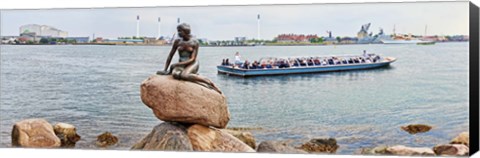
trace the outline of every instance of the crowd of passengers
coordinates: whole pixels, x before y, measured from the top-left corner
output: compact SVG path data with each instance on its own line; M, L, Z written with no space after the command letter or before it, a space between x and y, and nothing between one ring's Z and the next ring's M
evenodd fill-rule
M250 63L248 60L242 61L237 60L231 64L229 59L223 59L221 65L226 66L231 66L235 68L250 69L259 69L282 68L296 67L317 66L341 65L349 64L370 63L375 63L381 61L381 56L373 54L368 54L364 53L363 56L345 57L327 57L322 58L318 57L302 58L294 58L284 59L278 59L276 58L268 60L264 60L260 62L256 61Z

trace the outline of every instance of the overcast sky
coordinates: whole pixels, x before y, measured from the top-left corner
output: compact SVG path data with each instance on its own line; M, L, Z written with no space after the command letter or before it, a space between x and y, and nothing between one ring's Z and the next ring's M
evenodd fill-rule
M158 17L161 17L161 31L163 36L171 36L176 32L177 18L191 25L193 34L200 38L206 38L210 40L231 40L235 37L257 38L257 14L261 15L261 39L272 39L279 34L286 33L327 35L325 31L329 30L333 32L333 36L356 36L362 24L371 23L370 32L378 33L379 28L384 28L385 33L391 34L395 24L397 33L409 33L423 35L427 24L428 28L427 35L468 35L468 2L433 2L411 3L379 3L357 4L328 4L306 5L274 5L252 6L223 6L201 7L116 8L98 9L61 9L39 10L1 10L1 36L19 35L19 26L27 24L49 25L68 32L70 36L91 36L95 33L95 37L114 38L124 36L136 36L136 16L140 15L140 36L156 37L158 33Z

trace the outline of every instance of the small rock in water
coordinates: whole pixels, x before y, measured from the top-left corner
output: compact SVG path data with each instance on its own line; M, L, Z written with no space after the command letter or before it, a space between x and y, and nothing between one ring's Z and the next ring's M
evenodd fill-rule
M418 148L408 147L401 145L397 145L395 146L389 147L386 149L386 153L388 154L404 156L433 156L435 155L434 151L430 148Z
M431 126L422 124L411 124L413 125L403 126L400 128L404 130L405 131L406 131L411 134L422 133L430 131L432 128Z
M469 132L463 132L461 133L450 142L450 144L463 144L469 147Z
M96 145L100 147L105 147L109 146L114 145L118 142L118 138L110 133L111 132L106 132L98 136L97 137Z
M463 144L446 144L442 145L438 145L433 148L434 152L438 155L442 156L446 155L451 156L467 156L469 153L469 147Z
M268 153L287 153L294 154L292 153L301 154L306 154L308 153L302 150L296 149L288 145L289 144L285 141L265 141L263 142L262 142L258 145L257 152Z
M16 123L14 124L11 136L12 140L12 146L17 147L23 147L44 148L51 148L60 147L61 143L59 138L55 134L52 125L44 119L28 119Z
M54 129L54 131L58 138L60 138L61 142L61 147L64 147L71 148L75 147L76 142L80 140L81 137L76 133L76 129L75 126L65 123L58 123L53 127Z
M319 152L335 153L339 146L337 145L337 141L333 138L324 138L320 139L313 139L306 143L301 146L300 148L310 153Z

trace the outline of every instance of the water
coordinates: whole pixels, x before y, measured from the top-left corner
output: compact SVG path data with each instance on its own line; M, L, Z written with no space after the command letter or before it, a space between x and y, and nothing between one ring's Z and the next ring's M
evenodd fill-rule
M438 43L430 46L408 45L347 45L343 46L231 47L201 47L199 53L200 65L200 74L209 78L219 86L227 97L231 116L230 127L261 127L262 129L251 131L259 142L266 140L283 140L292 139L298 142L320 137L335 137L340 147L337 153L350 154L363 147L372 147L380 145L402 145L424 147L432 147L437 144L447 143L460 132L467 131L469 127L468 68L468 43ZM139 87L141 82L158 70L162 70L170 47L142 46L21 46L1 45L1 113L0 147L10 147L10 136L12 127L15 122L29 118L46 118L50 123L65 122L75 125L82 140L77 143L77 148L95 148L94 142L97 136L107 130L120 137L120 143L112 149L128 149L147 134L153 127L161 122L153 114L141 101L139 95ZM353 54L360 54L364 49L371 53L378 53L399 59L389 67L369 70L265 77L242 78L217 74L215 66L221 63L222 59L229 57L231 61L235 52L239 51L243 57L251 60L266 56L303 56ZM434 126L430 132L412 135L401 130L400 126L414 123L428 124Z

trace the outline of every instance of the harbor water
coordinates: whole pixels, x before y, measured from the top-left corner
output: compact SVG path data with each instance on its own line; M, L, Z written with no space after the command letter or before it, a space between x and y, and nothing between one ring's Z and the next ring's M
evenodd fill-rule
M209 78L221 89L227 98L231 119L228 126L253 128L252 132L258 143L267 140L294 140L294 144L314 138L335 137L340 147L337 153L350 154L362 148L383 145L403 145L417 147L432 147L437 144L447 143L458 134L469 129L469 80L468 42L460 43L438 43L434 45L380 45L297 46L223 47L200 47L199 53L200 67L200 74ZM1 45L0 126L0 147L11 147L11 130L15 122L30 118L44 118L53 124L63 122L75 125L79 134L82 138L77 144L76 149L94 149L96 137L107 130L120 138L119 144L111 149L127 150L151 131L153 127L161 123L140 99L140 83L158 70L162 70L171 47L165 46L110 46L88 45ZM217 74L216 67L225 57L233 61L235 52L239 52L242 58L251 61L264 57L314 56L355 54L361 55L363 51L398 58L391 66L377 69L309 74L243 78ZM401 126L418 123L434 126L430 132L411 135L400 129Z

